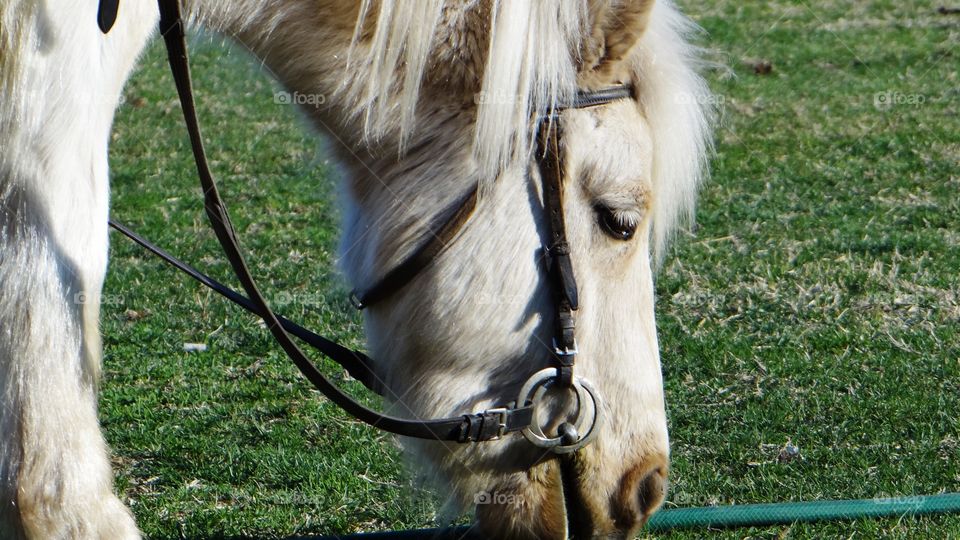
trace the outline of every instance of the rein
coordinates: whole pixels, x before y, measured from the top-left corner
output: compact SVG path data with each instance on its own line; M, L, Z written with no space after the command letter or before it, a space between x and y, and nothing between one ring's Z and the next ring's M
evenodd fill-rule
M515 402L478 412L440 419L414 420L386 415L362 405L331 382L314 365L290 336L298 338L345 368L350 375L381 396L390 391L376 376L370 358L310 331L274 313L259 290L242 255L234 229L207 162L195 106L183 23L177 0L159 0L160 32L164 39L204 197L204 205L210 224L247 296L242 295L183 262L112 219L111 226L186 274L264 320L268 329L300 372L325 396L354 417L378 429L407 437L464 443L495 440L520 430L530 442L559 454L571 453L589 443L597 432L601 417L599 397L587 380L573 375L573 365L577 353L573 312L578 308L577 289L565 231L562 195L563 176L558 115L565 109L597 106L632 96L630 87L620 86L593 92L580 92L572 102L538 118L538 163L544 186L544 206L549 215L550 245L546 247L557 316L553 355L556 365L536 372L525 382ZM443 252L470 217L478 204L476 186L443 214L443 222L423 245L371 286L350 294L358 310L384 299L405 286ZM573 390L579 404L576 422L560 424L557 437L546 436L535 418L536 405L554 383ZM106 33L115 21L118 0L101 0L97 23ZM585 415L587 401L593 401L593 415Z

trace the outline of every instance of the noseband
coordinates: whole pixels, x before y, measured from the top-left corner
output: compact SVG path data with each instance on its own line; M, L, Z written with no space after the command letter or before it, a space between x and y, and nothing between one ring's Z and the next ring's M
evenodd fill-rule
M577 349L574 314L578 306L578 292L566 234L563 207L563 166L559 120L563 110L593 107L633 97L629 86L618 86L597 91L579 92L571 102L537 117L538 128L536 158L543 185L543 201L549 228L549 244L544 248L556 314L551 356L553 365L534 373L523 385L515 402L476 413L434 420L412 420L385 415L364 406L338 388L321 373L294 342L291 333L335 361L370 389L386 397L389 391L377 378L367 355L346 348L275 314L265 301L242 256L232 223L208 166L194 104L184 30L177 0L160 0L160 32L164 38L205 200L205 207L211 226L248 297L241 295L186 264L125 227L111 221L113 227L184 272L244 308L262 317L273 336L305 377L330 400L361 421L388 432L422 439L455 441L463 443L496 440L509 433L521 431L531 443L559 454L570 453L588 444L596 434L601 421L602 403L589 381L573 373ZM477 185L443 213L430 238L375 283L350 295L359 310L381 301L403 288L444 251L473 213L477 204ZM577 402L577 418L559 425L556 435L547 435L536 413L548 390L555 387L571 391ZM102 0L97 21L103 31L107 33L115 18L117 0Z

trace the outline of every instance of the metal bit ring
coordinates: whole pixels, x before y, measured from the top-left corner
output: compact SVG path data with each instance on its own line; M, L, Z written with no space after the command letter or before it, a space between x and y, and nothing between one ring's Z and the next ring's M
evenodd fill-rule
M542 427L537 422L537 407L543 400L543 395L557 382L557 368L544 368L533 375L523 384L516 403L520 406L531 404L535 407L532 424L523 430L523 435L535 446L546 448L557 454L564 454L576 451L590 443L595 437L602 419L601 410L601 402L597 393L589 382L581 377L574 377L573 385L577 401L576 418L573 425L579 438L571 444L563 444L563 434L551 437L545 434ZM592 401L594 413L588 417L585 406L588 400Z

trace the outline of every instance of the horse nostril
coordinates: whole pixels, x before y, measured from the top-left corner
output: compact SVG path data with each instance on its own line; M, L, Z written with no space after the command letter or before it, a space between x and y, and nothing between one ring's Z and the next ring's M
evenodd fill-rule
M627 472L623 477L613 507L613 516L618 527L623 530L632 530L636 527L643 525L649 517L659 506L665 498L667 486L667 472L668 468L665 458L658 457L636 466Z
M641 479L638 486L636 495L639 509L641 515L647 516L653 512L661 503L665 497L667 485L666 478L666 473L662 468L658 467L649 472L646 476Z

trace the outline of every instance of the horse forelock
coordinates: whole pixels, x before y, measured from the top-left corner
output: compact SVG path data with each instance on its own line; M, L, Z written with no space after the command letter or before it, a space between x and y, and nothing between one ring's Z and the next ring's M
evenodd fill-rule
M459 96L443 96L477 105L473 152L482 177L494 178L514 160L528 156L533 133L530 118L533 111L550 109L573 95L577 87L577 69L580 41L585 29L587 13L581 4L548 0L507 1L503 0L427 0L397 3L362 0L349 64L369 70L362 101L365 136L376 140L398 125L401 148L416 127L416 110L424 95L433 92L454 92ZM368 36L360 59L358 43Z

